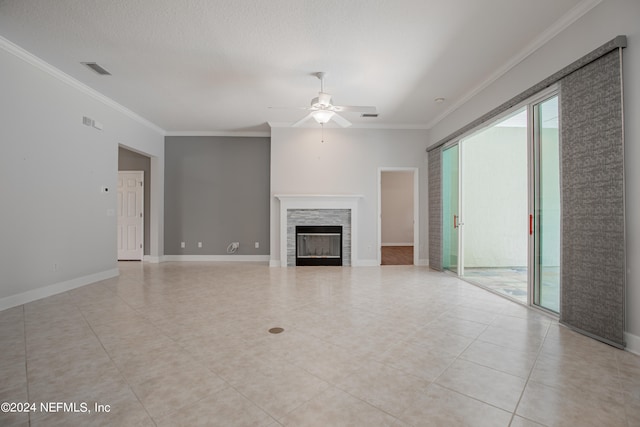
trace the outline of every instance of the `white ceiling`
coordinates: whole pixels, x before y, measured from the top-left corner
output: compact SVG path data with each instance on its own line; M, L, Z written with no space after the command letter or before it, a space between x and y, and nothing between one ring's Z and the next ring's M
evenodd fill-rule
M319 82L311 73L326 71L325 88L337 105L376 105L380 116L374 119L344 114L355 126L425 128L426 129L600 0L143 0L0 0L0 35L169 132L237 132L268 131L268 123L291 123L304 116L305 111L268 109L269 106L307 106L319 90ZM113 75L100 77L79 63L94 60ZM445 102L433 102L443 96Z

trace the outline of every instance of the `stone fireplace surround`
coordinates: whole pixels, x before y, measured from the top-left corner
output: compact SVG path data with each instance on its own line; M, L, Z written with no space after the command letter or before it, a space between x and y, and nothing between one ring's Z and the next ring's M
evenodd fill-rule
M343 266L354 265L357 261L358 247L358 201L364 197L360 195L314 195L292 194L276 194L275 196L280 202L280 263L281 267L295 266L295 225L343 225Z

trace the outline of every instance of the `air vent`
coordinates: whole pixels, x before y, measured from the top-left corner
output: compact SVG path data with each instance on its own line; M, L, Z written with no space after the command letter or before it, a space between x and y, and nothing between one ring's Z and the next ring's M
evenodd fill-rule
M369 118L374 118L378 117L378 114L376 113L364 113L360 116L362 117Z
M112 75L108 71L96 63L94 62L81 62L81 64L82 64L89 68L98 74L103 75Z

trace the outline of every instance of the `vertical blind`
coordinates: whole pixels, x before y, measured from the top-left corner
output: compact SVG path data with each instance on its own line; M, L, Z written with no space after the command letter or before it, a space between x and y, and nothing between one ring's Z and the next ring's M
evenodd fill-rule
M441 148L438 148L428 153L428 204L429 224L428 228L429 236L429 266L433 269L440 271L442 270L442 197Z
M429 188L429 261L432 268L442 270L442 221L441 150L442 146L499 115L551 85L559 82L560 88L562 234L561 255L561 293L560 322L575 330L618 347L623 347L625 276L624 164L622 52L627 43L626 36L618 36L564 68L453 133L428 148Z
M622 48L618 48L579 69L562 79L560 83L562 231L561 272L561 300L560 321L578 331L623 348L625 273L624 160L621 69Z

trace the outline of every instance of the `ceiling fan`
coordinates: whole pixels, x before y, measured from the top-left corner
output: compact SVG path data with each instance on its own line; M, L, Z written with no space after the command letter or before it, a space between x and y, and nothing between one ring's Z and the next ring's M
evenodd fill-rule
M309 107L303 107L295 108L311 111L308 115L292 124L292 127L299 127L312 118L318 123L323 125L332 120L341 127L347 127L353 124L337 113L359 113L371 117L377 117L376 107L372 106L345 106L333 105L331 95L324 92L324 72L319 72L314 74L320 81L320 91L317 97L313 98Z

